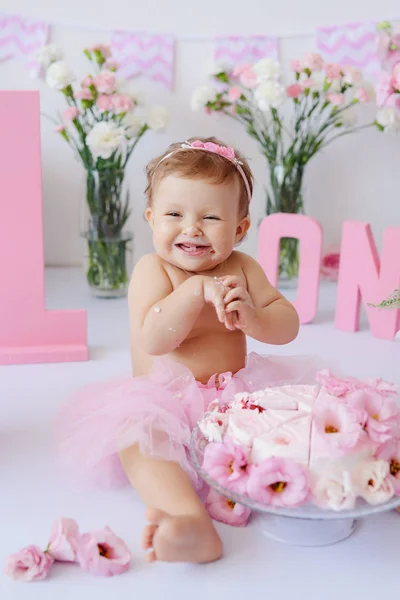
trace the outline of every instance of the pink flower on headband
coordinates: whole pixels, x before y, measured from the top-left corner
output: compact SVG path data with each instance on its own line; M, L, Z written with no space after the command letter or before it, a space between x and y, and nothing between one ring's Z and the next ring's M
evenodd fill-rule
M218 145L214 143L210 142L203 142L199 140L196 140L192 142L191 141L190 146L194 148L201 148L209 151L210 152L215 153L228 159L235 162L235 154L233 149L229 147Z

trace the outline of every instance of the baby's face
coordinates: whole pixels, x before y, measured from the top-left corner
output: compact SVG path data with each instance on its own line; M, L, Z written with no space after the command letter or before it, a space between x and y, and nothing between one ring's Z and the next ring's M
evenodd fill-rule
M168 262L182 269L192 272L199 272L212 269L229 257L236 243L243 237L250 225L249 217L239 218L238 214L239 196L239 183L235 179L223 184L215 184L193 179L184 179L171 174L161 181L154 194L152 207L147 209L146 217L152 228L154 248L158 255Z

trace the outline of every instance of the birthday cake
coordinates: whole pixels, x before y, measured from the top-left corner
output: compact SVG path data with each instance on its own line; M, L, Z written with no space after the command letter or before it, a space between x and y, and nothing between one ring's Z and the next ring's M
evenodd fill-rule
M220 405L217 400L211 403L206 414L199 422L199 428L207 443L205 447L202 468L212 480L227 489L267 505L289 507L310 503L323 508L337 511L353 508L358 500L374 505L386 502L396 495L400 495L400 422L399 397L396 386L380 380L361 381L353 378L347 379L336 378L328 370L319 372L314 385L292 385L272 387L252 393L237 393L230 404Z

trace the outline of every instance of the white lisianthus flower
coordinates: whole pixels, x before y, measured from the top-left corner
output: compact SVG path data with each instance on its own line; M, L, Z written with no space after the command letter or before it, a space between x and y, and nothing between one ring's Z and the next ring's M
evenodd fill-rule
M202 109L206 106L208 102L212 102L216 99L217 91L215 87L206 84L197 88L192 94L191 103L191 107L193 111L197 111Z
M48 68L46 74L46 81L49 86L54 89L62 90L71 84L77 78L73 72L65 61L61 60L52 63Z
M325 509L330 509L336 511L354 508L357 495L349 471L339 469L335 472L328 469L320 473L312 473L311 480L311 490L316 504Z
M350 107L343 111L340 117L340 121L345 128L350 128L355 126L357 122L357 112L354 106L350 106Z
M390 471L389 462L382 460L371 460L360 463L357 467L354 473L354 480L357 486L359 495L368 503L374 505L386 502L392 498L395 492L392 484L389 478Z
M254 94L255 100L259 108L263 111L267 111L271 108L278 108L283 102L285 98L285 90L282 85L275 81L264 81L255 89Z
M53 63L62 60L63 56L61 48L55 44L49 44L39 49L36 53L36 57L41 66L42 66L46 69Z
M125 128L126 134L128 138L136 137L139 133L140 129L144 126L144 120L138 116L132 113L127 113L124 119L123 124Z
M395 132L399 130L400 124L400 120L397 111L394 107L383 107L377 111L376 122L383 128L385 132Z
M146 116L146 121L149 128L155 131L160 131L166 128L169 120L169 114L168 110L164 107L158 106L148 108Z
M126 142L124 127L119 127L113 122L108 122L104 121L96 123L87 136L86 142L95 158L100 157L104 159L108 158L118 149L123 150Z
M257 76L258 82L261 82L271 80L278 80L281 74L281 69L280 64L276 61L270 58L265 58L256 62L252 67Z

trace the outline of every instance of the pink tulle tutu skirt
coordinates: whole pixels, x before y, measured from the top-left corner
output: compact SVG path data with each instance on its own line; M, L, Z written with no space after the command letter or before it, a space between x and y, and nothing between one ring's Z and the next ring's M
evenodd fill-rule
M119 458L119 451L138 443L142 454L170 461L178 462L190 477L196 489L200 489L202 485L190 461L189 446L191 431L202 416L211 402L217 398L223 403L231 401L236 393L245 391L253 392L269 386L293 383L314 383L317 370L321 367L313 357L261 356L252 352L247 358L246 366L235 374L229 372L215 375L205 384L198 383L188 368L165 357L155 358L150 374L143 376L122 378L88 385L77 392L64 405L58 417L56 426L59 450L63 466L82 481L102 488L122 486L128 481Z

